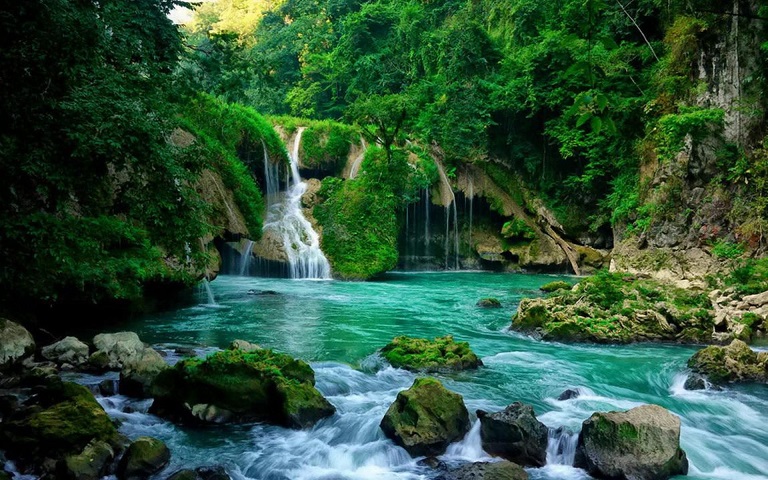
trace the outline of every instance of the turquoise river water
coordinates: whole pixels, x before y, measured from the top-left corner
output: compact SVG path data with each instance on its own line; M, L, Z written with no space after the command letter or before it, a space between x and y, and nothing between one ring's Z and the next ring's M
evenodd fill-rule
M377 425L398 391L409 387L416 375L384 365L374 352L397 335L432 337L452 334L458 340L467 341L486 365L479 370L438 376L448 388L463 395L476 427L440 459L449 465L489 459L481 449L475 409L496 411L517 400L533 405L540 420L553 430L561 426L573 434L551 434L547 467L529 470L531 479L562 480L589 479L585 472L571 467L573 444L582 422L595 411L624 410L646 403L657 403L682 417L681 442L691 463L688 479L768 480L768 387L756 385L692 392L682 389L687 372L685 362L697 349L692 346L653 345L645 344L625 346L571 345L541 342L506 330L520 298L539 295L538 286L557 278L550 276L461 272L438 273L394 273L374 282L309 281L223 276L209 284L217 305L202 304L144 318L119 328L136 331L143 340L171 353L178 346L194 346L201 355L238 337L309 361L316 372L317 386L339 412L304 432L265 425L227 426L201 429L181 428L146 413L149 401L137 401L118 396L99 399L111 415L122 421L121 431L130 437L149 435L166 440L174 456L161 478L180 468L216 464L225 466L235 480L275 480L430 479L438 475L385 438ZM474 305L481 297L495 297L502 301L502 309L481 309ZM580 397L563 401L555 400L566 388L578 388Z

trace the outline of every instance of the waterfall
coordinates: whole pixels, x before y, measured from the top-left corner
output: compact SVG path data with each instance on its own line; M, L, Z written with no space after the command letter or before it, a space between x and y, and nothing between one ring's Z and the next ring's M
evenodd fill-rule
M320 248L319 236L310 223L304 216L302 209L301 199L307 188L306 183L301 181L298 165L299 161L299 150L301 138L304 128L300 127L296 135L290 159L290 176L288 180L288 189L282 201L275 204L269 209L263 231L271 230L281 238L290 268L291 278L302 279L330 279L330 265Z
M579 435L561 427L556 429L549 428L547 449L546 454L546 461L548 465L563 465L572 466L574 462L576 448Z
M459 240L458 221L456 201L452 203L453 208L454 234L454 245L455 265L455 269L458 270L460 269L459 260Z
M243 276L247 275L250 262L251 261L253 246L255 242L252 240L248 240L241 254L239 269L239 275Z
M481 425L480 421L476 420L470 430L461 441L449 445L446 452L446 455L460 458L472 461L478 461L487 460L490 456L482 449L482 442L480 433Z
M468 242L470 250L474 249L473 248L472 241L473 217L473 210L474 188L473 178L470 175L468 178L468 189L467 196L469 200L469 237Z
M267 148L265 143L262 139L263 151L264 173L266 194L267 212L271 208L279 191L279 166L270 161Z
M207 278L203 278L201 284L201 291L205 294L207 301L207 305L215 306L218 305L215 300L212 290L210 286L210 283Z
M353 179L356 178L365 155L367 148L364 138L361 137L361 151L359 155L355 159L350 169L349 179Z

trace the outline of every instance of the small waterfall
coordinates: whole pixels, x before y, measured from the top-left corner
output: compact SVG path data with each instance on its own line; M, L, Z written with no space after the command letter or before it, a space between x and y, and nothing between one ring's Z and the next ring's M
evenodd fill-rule
M217 306L213 292L210 286L210 283L207 278L203 278L202 282L200 283L200 287L201 291L205 296L207 300L207 305L213 306Z
M330 279L330 265L320 248L319 236L310 223L304 216L302 209L301 199L307 188L306 183L301 181L298 167L299 161L299 150L301 138L304 128L298 128L290 158L290 175L288 183L289 187L282 201L272 206L268 212L264 230L272 230L281 238L290 268L291 278L302 279Z
M267 212L271 208L279 191L279 166L270 161L267 148L265 143L262 139L265 183L266 196Z
M452 204L453 209L454 241L455 269L460 270L459 259L459 240L458 219L456 201L455 200Z
M468 190L467 195L464 199L468 198L469 202L469 237L468 241L470 250L472 250L473 246L472 241L473 217L473 210L474 188L473 178L469 175L468 182Z
M252 240L248 240L241 254L239 269L239 276L246 276L248 273L248 268L251 262L253 246L255 242Z
M358 173L366 152L367 148L364 138L361 137L361 151L359 155L355 159L350 169L349 179L353 179L357 177Z
M556 429L549 428L547 449L546 454L546 460L548 465L563 465L572 466L574 462L577 443L579 435L561 427Z
M479 461L489 458L488 454L483 450L480 432L481 423L478 419L472 426L470 430L462 440L448 446L446 453L449 456L454 456L473 461Z

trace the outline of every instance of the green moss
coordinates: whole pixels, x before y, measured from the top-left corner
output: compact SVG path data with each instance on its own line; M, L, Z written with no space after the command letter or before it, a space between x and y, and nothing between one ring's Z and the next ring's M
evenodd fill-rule
M551 282L545 284L540 287L540 290L547 293L551 293L560 290L570 290L572 287L572 285L565 281L559 280Z
M14 455L19 454L29 458L41 455L54 457L60 455L79 453L91 441L115 442L117 435L117 430L104 410L85 387L72 383L61 382L56 379L41 394L42 404L29 415L4 422L0 436L0 448L5 448Z
M469 368L475 368L483 364L471 350L467 342L455 342L451 335L443 337L438 337L431 341L423 338L414 338L403 336L398 337L381 349L382 356L394 367L417 371L442 371L459 370Z
M478 299L477 306L478 306L486 308L499 308L501 307L501 303L498 299L489 297L490 298L483 298L479 300Z
M367 150L363 166L363 173L358 179L342 181L330 180L328 187L324 186L320 194L325 200L315 208L315 216L322 227L322 248L331 263L334 273L342 278L363 280L394 268L398 259L397 243L398 229L396 213L398 202L395 194L396 188L392 181L398 181L396 177L388 179L385 175L392 175L390 171L391 162L387 159L384 150L372 147ZM396 159L395 162L404 162L404 159Z

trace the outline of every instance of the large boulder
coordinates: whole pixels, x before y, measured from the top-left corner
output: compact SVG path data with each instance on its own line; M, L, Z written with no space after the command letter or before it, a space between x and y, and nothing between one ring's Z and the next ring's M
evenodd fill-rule
M23 327L16 323L6 319L0 318L0 370L6 369L19 362L23 359L33 354L35 349L35 343L31 334Z
M114 447L119 446L120 437L115 426L89 390L83 386L54 379L44 386L36 387L37 394L31 397L8 418L0 424L0 450L5 450L9 458L15 460L24 469L39 473L41 466L48 463L44 459L52 459L56 462L70 456L83 454L89 444L105 443Z
M673 476L688 473L688 463L686 454L680 447L680 419L662 407L655 405L644 405L625 412L595 413L583 423L581 432L579 436L574 466L585 469L594 476L616 479L637 480L664 480Z
M96 350L91 356L98 358L100 363L104 363L101 359L107 357L106 368L120 370L125 363L140 357L143 353L146 347L135 332L119 332L110 334L98 334L93 339L93 343Z
M119 480L144 480L163 469L168 464L171 455L167 446L160 440L150 437L140 437L131 443L119 463L116 473Z
M431 340L401 336L397 337L391 342L381 349L381 354L393 367L422 372L440 372L444 373L468 369L472 369L482 366L482 362L472 351L467 342L455 342L451 335L440 337Z
M314 372L307 363L268 349L260 349L248 352L238 349L215 352L204 359L194 358L182 360L172 368L162 371L151 385L150 393L155 399L150 411L159 415L181 423L234 423L260 421L296 428L305 428L334 413L335 409L314 386Z
M441 455L449 444L462 438L470 428L469 416L461 395L449 391L435 378L418 378L409 389L399 392L395 401L389 408L380 424L385 435L404 448L412 455L417 456Z
M437 480L526 480L529 478L527 472L520 466L514 463L507 461L499 462L477 462L465 465L450 471L438 477Z
M170 368L163 358L158 352L151 348L146 348L137 355L126 360L120 375L119 390L121 394L140 398L148 396L150 387L155 378L165 369Z
M42 348L41 354L45 359L60 365L65 364L69 364L75 366L80 366L87 362L89 351L89 346L75 337L67 335L64 339Z
M525 466L542 467L546 462L546 454L548 434L548 428L537 420L532 406L516 402L499 412L493 413L478 410L477 415L481 423L481 439L484 451Z
M712 383L719 384L730 382L741 382L745 381L768 382L768 353L764 352L757 353L741 340L734 340L727 346L709 346L695 353L688 361L688 366L695 372L706 376Z

